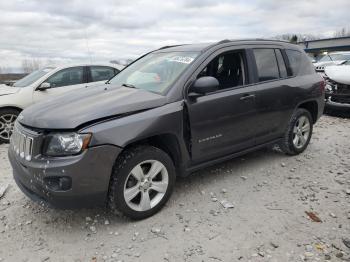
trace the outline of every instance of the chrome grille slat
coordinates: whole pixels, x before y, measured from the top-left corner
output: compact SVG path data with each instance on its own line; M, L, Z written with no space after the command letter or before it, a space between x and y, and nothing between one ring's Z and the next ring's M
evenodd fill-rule
M20 141L20 157L23 158L24 158L25 147L25 143L26 137L25 135L21 134Z
M29 161L31 160L32 152L32 150L33 138L27 136L26 139L25 147L25 151L24 155L26 160Z
M17 144L16 151L18 155L20 151L20 135L21 134L17 133Z
M34 138L30 136L25 134L18 128L17 124L16 123L11 139L11 144L13 148L17 155L21 158L26 160L27 161L31 161L32 157L33 150Z

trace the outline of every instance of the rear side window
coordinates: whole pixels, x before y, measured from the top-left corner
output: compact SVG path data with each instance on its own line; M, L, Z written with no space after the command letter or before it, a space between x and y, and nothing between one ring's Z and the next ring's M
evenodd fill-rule
M297 75L299 72L299 68L301 60L301 52L294 50L286 50L286 53L289 61L290 69L291 72L293 76Z
M285 50L289 61L290 70L289 70L291 75L293 76L300 75L306 75L315 73L314 67L311 62L310 59L307 58L306 54L296 50L287 50L289 49Z
M92 66L90 67L91 75L91 80L92 82L101 81L107 80L113 77L116 73L114 68L105 66Z
M287 76L287 71L284 59L283 58L282 54L280 49L275 49L277 59L280 73L280 77L282 78L286 78Z
M274 49L255 49L253 50L256 62L258 72L259 82L272 80L277 79L279 79L279 71L277 62Z

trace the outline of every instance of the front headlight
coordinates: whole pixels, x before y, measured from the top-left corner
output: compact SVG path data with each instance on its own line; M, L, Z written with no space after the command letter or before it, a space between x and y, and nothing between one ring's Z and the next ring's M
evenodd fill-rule
M91 134L66 133L50 133L46 138L44 147L43 154L49 156L62 156L75 155L80 153L87 148L89 143L91 139Z

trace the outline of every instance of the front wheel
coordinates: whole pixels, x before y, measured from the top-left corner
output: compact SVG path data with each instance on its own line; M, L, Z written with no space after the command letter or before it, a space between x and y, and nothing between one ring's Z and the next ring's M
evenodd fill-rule
M313 128L313 124L312 117L309 111L302 108L298 108L294 113L290 121L288 126L284 137L280 144L280 147L283 152L289 155L296 155L301 153L305 150L309 143L312 135Z
M14 109L0 109L0 143L9 143L13 130L15 121L16 120L19 113L19 111Z
M173 190L176 175L174 165L171 158L163 151L155 147L149 146L140 146L134 148L128 149L118 158L114 167L109 190L109 206L112 211L119 211L125 215L133 219L142 219L151 216L160 210L168 200Z

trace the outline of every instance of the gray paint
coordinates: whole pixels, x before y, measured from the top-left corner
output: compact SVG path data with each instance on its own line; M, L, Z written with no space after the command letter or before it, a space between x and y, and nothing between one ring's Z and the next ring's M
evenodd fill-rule
M23 118L19 119L20 123L31 127L47 129L74 129L83 124L92 121L103 118L115 116L125 113L129 113L134 111L143 110L163 105L167 102L165 97L157 94L138 89L134 89L109 85L103 85L95 87L77 90L54 99L39 103L25 109L22 113Z
M307 76L298 76L258 83L255 62L251 48L283 48L301 50L299 46L277 41L227 41L214 45L188 45L159 50L155 52L200 50L201 54L191 65L163 95L156 94L141 90L107 85L69 94L63 97L33 106L25 110L21 122L30 127L61 130L74 129L79 132L89 132L93 134L88 153L91 157L74 165L70 162L77 157L62 157L60 167L49 165L53 172L59 172L63 168L75 167L66 175L84 180L84 173L88 172L91 182L96 182L98 186L104 186L106 196L108 189L108 182L114 161L125 147L135 142L156 137L161 139L164 144L170 147L170 139L177 141L173 145L178 154L175 163L179 175L183 175L198 168L248 151L279 140L283 137L286 126L293 112L301 103L312 102L317 104L316 119L322 115L324 103L324 94L321 88L322 78L315 73ZM223 52L246 49L249 81L244 86L221 90L195 99L188 97L187 91L199 73L212 58ZM28 174L19 167L18 160L10 151L10 159L17 177L36 175L34 171ZM35 165L36 161L23 163L30 171ZM254 94L254 100L242 100L242 96ZM104 151L95 151L105 147ZM75 192L79 192L79 188L74 188Z

